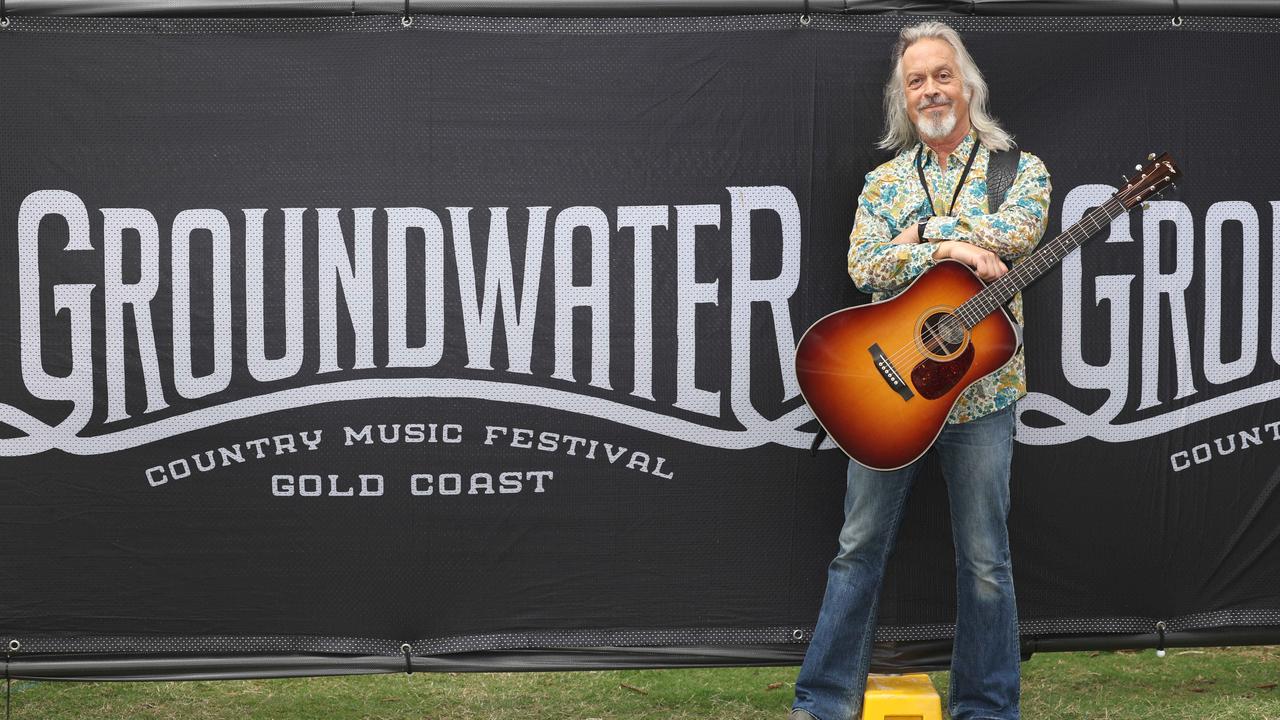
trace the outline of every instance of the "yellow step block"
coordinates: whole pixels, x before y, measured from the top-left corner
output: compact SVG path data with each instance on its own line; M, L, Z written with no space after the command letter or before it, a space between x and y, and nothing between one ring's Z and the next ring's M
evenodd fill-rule
M940 697L927 674L890 675L872 674L868 677L861 720L943 720Z

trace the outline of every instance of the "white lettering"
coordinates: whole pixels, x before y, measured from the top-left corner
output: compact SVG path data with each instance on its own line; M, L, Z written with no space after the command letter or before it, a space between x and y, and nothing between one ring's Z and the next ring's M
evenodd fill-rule
M444 344L444 232L439 219L433 212L419 207L387 208L388 224L387 239L388 307L388 367L432 367L442 359ZM410 348L407 339L407 290L408 276L406 256L410 228L422 230L424 239L424 345Z
M587 206L575 206L563 210L557 217L555 227L555 368L552 377L573 382L573 317L575 307L589 307L591 318L591 386L610 390L609 317L609 287L610 229L608 219L600 208ZM576 285L573 281L575 259L574 244L575 232L579 227L589 230L590 248L588 257L592 280L586 285Z
M676 407L714 417L720 414L720 395L718 391L707 391L696 386L697 315L696 308L698 304L717 305L718 281L696 282L696 231L698 227L720 228L720 205L682 205L676 207L677 243L676 281L677 285L677 338Z
M209 209L181 211L174 219L172 233L172 261L173 358L175 387L184 398L194 399L221 391L229 385L232 372L231 311L231 295L221 290L230 286L230 228L226 217L220 211ZM198 377L194 376L192 352L191 275L191 234L197 230L207 230L211 235L212 265L210 270L213 305L212 321L213 368L208 374Z
M246 344L246 363L251 375L262 383L291 377L301 370L304 355L303 256L303 236L302 225L305 208L284 208L285 225L284 246L282 253L283 275L273 272L272 283L282 283L284 291L284 316L280 326L284 336L284 354L277 358L266 358L265 324L264 225L265 209L244 209L245 221Z
M1256 210L1249 203L1241 201L1225 201L1212 204L1207 213L1205 233L1205 251L1206 263L1204 337L1204 372L1210 383L1224 384L1246 376L1252 372L1256 364L1258 323L1258 255L1259 223ZM1223 302L1222 289L1222 231L1224 223L1229 221L1239 222L1242 228L1241 274L1242 278L1240 345L1240 355L1235 361L1224 362L1222 356L1222 332L1221 323Z
M347 243L340 224L338 208L318 208L320 365L317 373L334 372L340 370L337 360L337 290L340 285L355 337L355 360L353 369L373 368L372 216L374 208L362 207L353 210L355 228L354 259L348 254Z
M167 408L162 386L150 305L159 288L159 233L155 218L147 210L108 208L102 210L104 221L104 294L106 317L107 423L127 418L125 399L124 326L124 306L130 305L134 317L139 354L147 400L146 413L153 412ZM136 230L139 237L139 280L135 283L124 283L123 253L124 233L126 229Z

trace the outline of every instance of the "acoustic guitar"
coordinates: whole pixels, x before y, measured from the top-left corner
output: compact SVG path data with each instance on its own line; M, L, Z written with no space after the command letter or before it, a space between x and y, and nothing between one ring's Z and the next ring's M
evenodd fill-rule
M943 260L916 278L903 292L890 299L836 311L813 323L798 343L795 366L802 395L829 436L852 459L874 470L898 469L918 459L932 446L963 390L1009 362L1021 344L1021 331L1004 306L1009 299L1114 220L1175 182L1182 175L1167 152L1159 157L1148 156L1149 164L1112 197L991 284L984 283L969 267L955 260Z

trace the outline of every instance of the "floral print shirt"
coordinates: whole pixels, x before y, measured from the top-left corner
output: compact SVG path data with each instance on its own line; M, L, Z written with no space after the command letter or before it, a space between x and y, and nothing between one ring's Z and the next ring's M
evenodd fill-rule
M959 240L997 253L1009 266L1032 251L1047 228L1051 188L1049 175L1041 159L1022 150L1014 181L997 213L987 207L987 169L990 151L981 144L951 216L946 215L977 134L972 131L950 155L944 171L928 145L912 146L866 175L866 183L858 201L848 256L848 272L859 290L872 294L872 300L884 300L900 292L918 275L934 265L934 241ZM1021 348L1005 366L975 383L960 396L947 421L957 423L976 419L1005 407L1026 394L1024 354ZM890 243L900 232L929 216L922 243L911 245ZM934 206L932 210L920 181L915 162L919 150ZM1017 294L1008 305L1017 323L1023 323L1021 294Z

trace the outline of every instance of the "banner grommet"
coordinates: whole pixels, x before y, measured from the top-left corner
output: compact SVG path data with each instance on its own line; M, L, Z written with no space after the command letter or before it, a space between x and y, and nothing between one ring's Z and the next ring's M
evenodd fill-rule
M411 657L412 646L408 643L405 643L400 646L400 650L404 658L405 664L405 672L408 676L413 674L413 669Z

